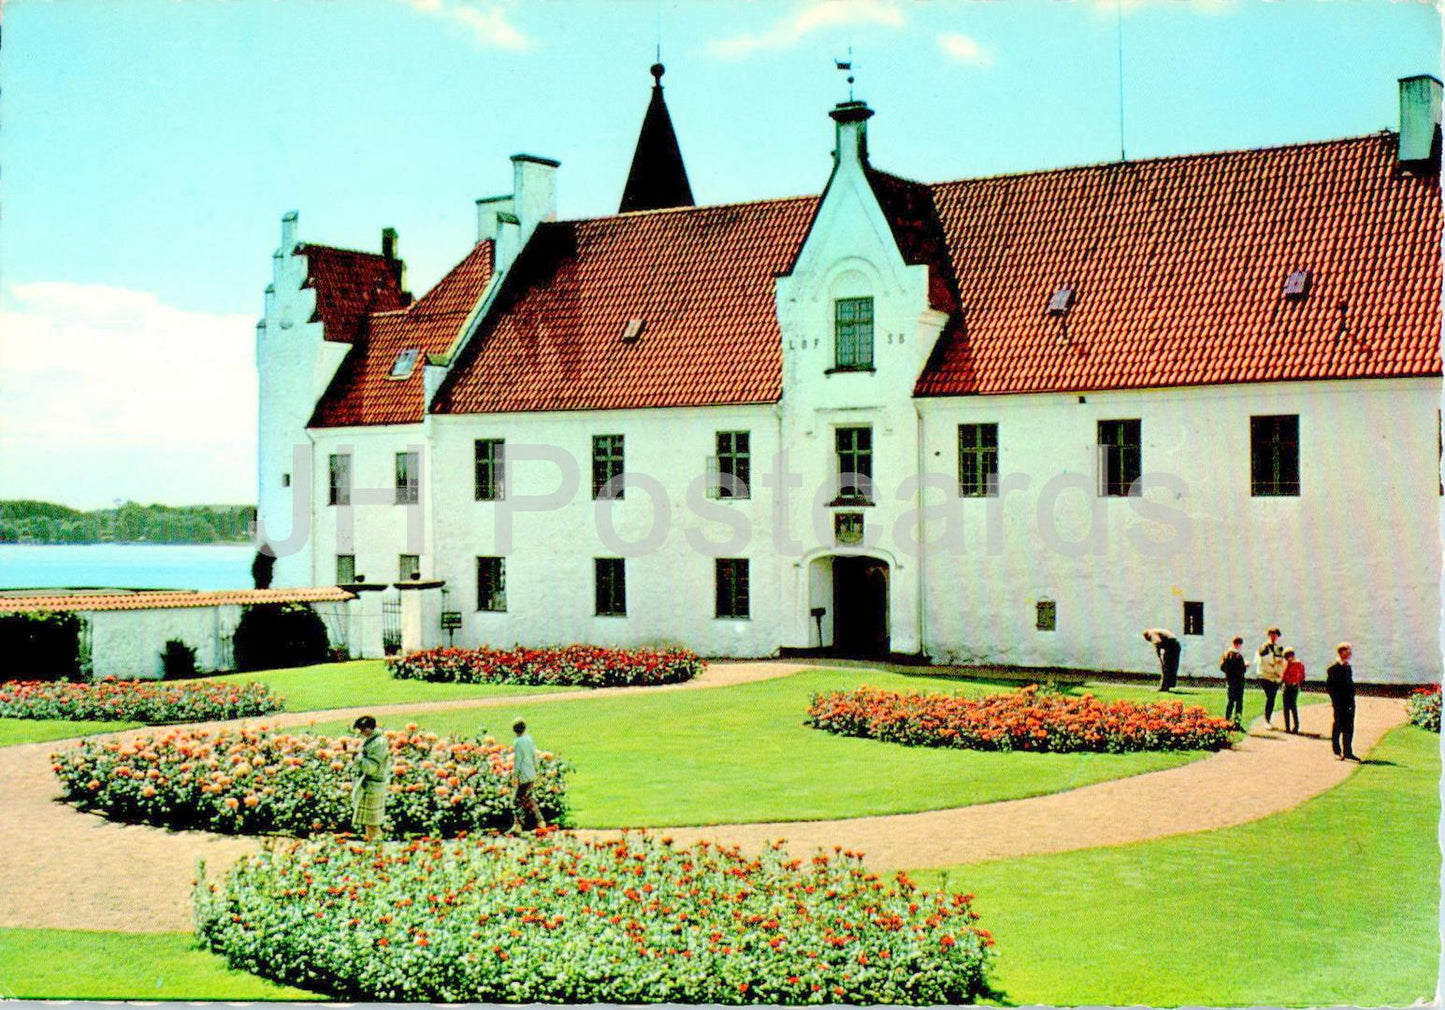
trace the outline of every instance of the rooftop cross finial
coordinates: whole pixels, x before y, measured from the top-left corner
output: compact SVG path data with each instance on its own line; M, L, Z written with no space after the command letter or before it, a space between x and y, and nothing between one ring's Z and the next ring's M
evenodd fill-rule
M849 90L848 101L853 103L854 99L854 88L855 78L853 73L854 63L852 46L848 46L848 58L844 60L835 59L835 65L836 69L847 73L847 82Z

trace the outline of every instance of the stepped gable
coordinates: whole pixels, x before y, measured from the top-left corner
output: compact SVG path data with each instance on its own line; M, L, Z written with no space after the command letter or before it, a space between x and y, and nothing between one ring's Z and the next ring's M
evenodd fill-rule
M296 245L295 254L307 258L307 276L303 286L316 292L316 309L310 321L324 323L324 337L327 341L350 343L354 342L368 315L373 312L397 309L406 305L406 295L401 289L395 265L379 254L304 243Z
M439 391L433 409L439 414L690 406L774 402L781 396L781 337L777 320L773 276L787 268L812 218L817 198L805 197L744 204L673 210L540 225L504 284L496 304ZM635 340L624 339L631 320L643 320Z
M1441 374L1441 196L1438 177L1405 175L1396 170L1396 135L1387 134L1269 149L1198 155L936 184L931 188L955 272L960 307L915 387L918 395L996 394ZM1052 292L1065 284L1074 288L1077 302L1062 318L1046 312ZM1292 271L1309 270L1311 287L1302 299L1285 299L1283 286Z
M363 318L358 337L318 405L309 427L331 427L418 423L424 418L424 368L427 355L445 352L458 337L481 297L492 274L494 246L490 240L479 244L427 294L403 309L374 313ZM412 349L419 352L409 375L402 379L390 377L399 355Z

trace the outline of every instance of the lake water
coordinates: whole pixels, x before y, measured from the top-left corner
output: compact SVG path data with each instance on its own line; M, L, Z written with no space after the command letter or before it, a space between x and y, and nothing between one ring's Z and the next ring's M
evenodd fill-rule
M208 590L252 588L250 569L255 549L249 545L162 545L140 544L58 545L0 544L0 589L26 588L93 587L190 589Z

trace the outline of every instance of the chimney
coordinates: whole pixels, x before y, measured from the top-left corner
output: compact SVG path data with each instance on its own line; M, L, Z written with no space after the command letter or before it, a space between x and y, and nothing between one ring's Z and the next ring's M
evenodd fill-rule
M1430 75L1418 75L1399 79L1399 108L1400 114L1398 159L1402 167L1421 173L1438 171L1440 162L1441 115L1442 103L1442 81Z
M511 194L476 199L477 217L477 243L497 239L500 228L500 214L513 214L514 201Z
M514 169L513 210L520 226L520 244L524 246L539 223L556 220L556 171L561 162L528 154L518 154L511 157Z
M834 154L835 164L838 168L851 167L866 167L868 162L866 127L866 121L875 114L863 101L849 101L838 104L830 113L836 124L836 144Z
M387 227L382 230L381 237L381 252L390 269L398 289L403 295L404 302L409 303L410 298L406 291L406 270L405 263L398 256L398 234L395 228Z

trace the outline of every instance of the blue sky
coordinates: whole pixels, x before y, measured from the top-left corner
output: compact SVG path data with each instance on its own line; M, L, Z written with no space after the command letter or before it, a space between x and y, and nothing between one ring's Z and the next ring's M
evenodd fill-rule
M1429 3L1236 0L1040 0L712 2L488 2L484 0L11 0L5 5L3 221L0 242L0 493L92 506L120 498L175 502L252 500L255 402L252 340L283 212L296 208L304 240L375 249L382 226L398 228L413 290L425 291L473 242L475 198L510 189L509 155L523 150L560 159L559 202L564 218L614 212L651 82L647 73L660 23L668 102L699 203L818 192L827 177L832 130L825 113L846 91L830 60L853 46L860 95L878 111L869 134L874 163L903 175L930 181L1118 159L1118 39L1123 32L1126 148L1130 158L1258 146L1373 132L1396 126L1396 77L1440 70L1441 16Z

